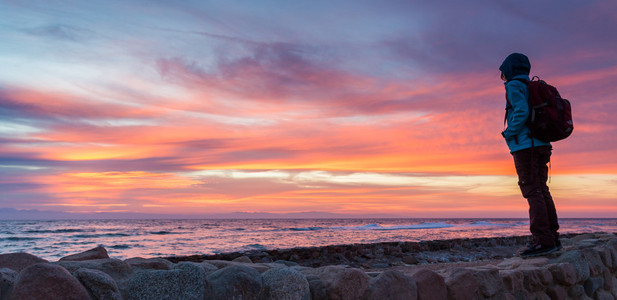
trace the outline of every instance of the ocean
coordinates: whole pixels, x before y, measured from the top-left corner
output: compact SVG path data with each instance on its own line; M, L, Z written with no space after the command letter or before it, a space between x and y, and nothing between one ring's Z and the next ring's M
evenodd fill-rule
M253 219L245 220L190 219L186 220L98 220L0 221L0 253L26 252L51 261L101 245L106 248L111 258L125 259L133 257L160 257L223 253L252 250L281 249L342 244L438 240L460 238L478 238L529 235L529 222L525 219ZM617 232L617 219L560 219L561 233Z

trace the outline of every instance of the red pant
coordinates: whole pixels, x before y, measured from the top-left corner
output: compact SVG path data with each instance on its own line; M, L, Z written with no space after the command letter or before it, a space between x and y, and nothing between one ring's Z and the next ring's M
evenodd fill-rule
M559 236L558 231L559 227L557 214L554 203L546 183L548 178L548 169L547 165L550 160L552 150L550 146L540 146L521 150L513 153L514 161L519 180L518 183L523 196L527 199L529 206L530 230L534 238L534 242L550 246L554 245Z

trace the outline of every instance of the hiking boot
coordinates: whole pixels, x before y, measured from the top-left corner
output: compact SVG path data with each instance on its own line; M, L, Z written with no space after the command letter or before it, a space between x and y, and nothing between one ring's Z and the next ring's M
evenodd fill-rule
M554 246L542 245L538 243L536 243L531 245L526 249L519 253L520 257L529 257L542 256L547 255L554 252L558 250L558 246Z
M561 243L560 239L556 239L555 244L556 251L561 250L563 247Z

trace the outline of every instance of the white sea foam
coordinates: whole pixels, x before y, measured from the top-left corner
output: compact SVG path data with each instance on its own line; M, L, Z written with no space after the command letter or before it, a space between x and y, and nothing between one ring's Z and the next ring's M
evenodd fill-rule
M366 224L368 225L354 226L332 227L332 229L337 230L405 230L428 229L432 229L447 228L457 226L443 222L438 222L436 223L427 223L413 224L391 225L382 225L378 223Z

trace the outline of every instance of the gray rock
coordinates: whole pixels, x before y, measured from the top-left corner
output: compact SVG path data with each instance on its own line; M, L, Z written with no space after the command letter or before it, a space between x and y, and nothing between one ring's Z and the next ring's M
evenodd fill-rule
M409 265L417 264L419 263L418 259L413 255L405 255L402 257L402 261L406 264L411 264Z
M592 248L593 249L586 249L582 250L583 256L589 265L590 272L590 276L599 276L603 274L603 270L607 268L606 267L603 263L599 253L597 250Z
M566 252L556 259L556 262L560 263L561 262L570 264L575 269L576 273L576 282L581 283L585 281L590 275L590 270L589 265L585 258L580 250L571 250Z
M309 284L310 291L311 297L310 299L327 299L327 295L326 286L322 279L319 276L310 274L304 274Z
M518 270L499 270L499 274L506 289L507 290L512 293L524 289L524 276L522 271Z
M248 263L253 263L253 261L247 256L241 256L232 260L233 262Z
M263 265L264 265L271 269L286 268L288 267L284 264L273 262L271 263L263 263Z
M411 278L416 282L418 290L418 300L439 300L447 298L447 289L444 278L443 278L438 274L433 271L426 269L415 270L411 275Z
M359 269L353 268L346 268L339 266L326 266L320 268L304 271L305 276L314 275L318 277L321 283L320 282L312 278L308 280L311 285L311 292L313 295L313 284L324 285L327 299L359 299L363 297L369 286L369 276ZM320 294L320 292L315 293Z
M18 273L18 272L8 268L0 268L0 299L8 299L9 295L12 290L16 280Z
M99 246L94 248L80 253L74 254L61 258L60 261L80 261L98 259L105 259L109 258L108 254L105 248L101 246Z
M93 297L94 299L103 300L121 300L122 298L121 294L115 281L107 274L99 270L82 268L77 270L74 274L86 288Z
M542 257L524 259L520 257L515 257L511 258L505 259L501 262L497 266L502 269L514 269L520 267L539 266L543 266L549 262L548 258Z
M610 253L610 257L612 261L612 265L610 268L612 272L616 272L617 270L617 239L613 239L613 240L608 241L606 245L605 246L606 252Z
M609 269L613 269L613 262L611 250L609 247L603 247L597 249L600 257L604 266Z
M277 260L273 263L282 264L289 267L299 266L299 264L295 262L283 260Z
M8 268L18 272L27 267L34 264L39 263L44 263L48 262L48 261L27 253L9 253L5 254L0 254L0 268Z
M453 300L464 299L473 299L478 297L479 289L479 283L476 278L473 274L471 270L463 268L456 268L446 273L445 277L445 281L447 288L448 294L448 298Z
M519 290L511 294L505 294L507 295L511 295L511 297L506 297L506 299L513 300L519 300L523 299L524 300L531 299L535 299L533 294L525 290Z
M120 288L125 300L136 299L196 299L203 300L206 292L205 272L201 266L197 264L188 262L182 262L170 270L150 270L144 269L136 271L132 277L122 283Z
M583 300L591 299L586 295L585 290L583 286L579 284L572 286L568 289L568 294L572 299Z
M595 239L595 234L591 233L587 233L583 234L577 235L571 238L572 241L576 243L582 242L582 241L586 240Z
M211 264L207 262L201 262L199 265L203 268L206 273L208 274L212 272L217 271L218 269L216 266Z
M542 300L552 300L549 295L545 292L543 291L539 291L534 293L533 293L531 298L529 299Z
M604 275L602 276L604 283L604 284L603 288L608 291L610 291L613 285L613 282L617 280L613 275L613 274L609 272L611 271L605 270Z
M518 268L523 272L524 278L524 286L528 291L533 292L537 292L542 291L553 281L552 274L547 269L540 267L528 267L526 268Z
M554 286L551 286L546 289L546 293L550 298L551 299L567 299L567 292L565 288L561 286L557 285L552 285Z
M416 284L412 279L397 271L393 270L388 270L371 279L369 285L370 283L365 299L372 300L417 300L417 288Z
M61 300L88 300L90 297L87 291L76 278L71 275L68 271L60 266L47 263L38 263L30 266L22 270L17 277L15 285L10 297L10 299L22 299L35 300L39 299L44 300L50 299Z
M608 241L606 245L606 247L610 248L616 251L617 251L617 239L613 239L609 241Z
M253 268L237 265L233 265L221 269L210 274L206 278L208 285L208 289L205 299L213 300L242 299L244 300L259 299L262 288L262 279L260 273Z
M590 297L594 297L593 296L597 290L604 286L604 281L602 278L592 277L585 281L583 285L585 292L586 295Z
M169 270L173 264L171 262L165 259L161 258L147 258L149 259L138 257L130 258L124 261L129 264L132 268L150 269L161 270Z
M596 293L595 298L595 299L600 300L613 300L615 299L611 293L607 291L603 290L600 290Z
M571 286L577 282L577 274L575 268L570 264L564 263L555 264L549 265L548 269L551 273L554 279L558 284L567 286Z
M277 268L266 271L262 274L264 297L266 299L295 300L310 300L311 297L309 283L305 276L296 270L289 268Z
M374 269L384 269L390 267L390 264L386 262L382 262L380 263L375 263L371 265L371 268Z
M270 267L265 264L261 263L246 263L230 261L218 260L207 260L206 262L217 267L219 269L221 269L232 266L236 266L247 267L252 268L256 270L260 273L262 273L270 269Z
M126 278L131 275L132 269L130 265L122 260L114 259L108 258L110 259L101 259L81 261L59 261L55 263L65 268L71 272L76 272L78 269L83 268L99 270L109 275L117 281L122 280Z
M492 268L472 268L473 274L479 284L479 289L480 295L486 298L490 298L504 291L505 287L503 282L499 274L499 270Z

